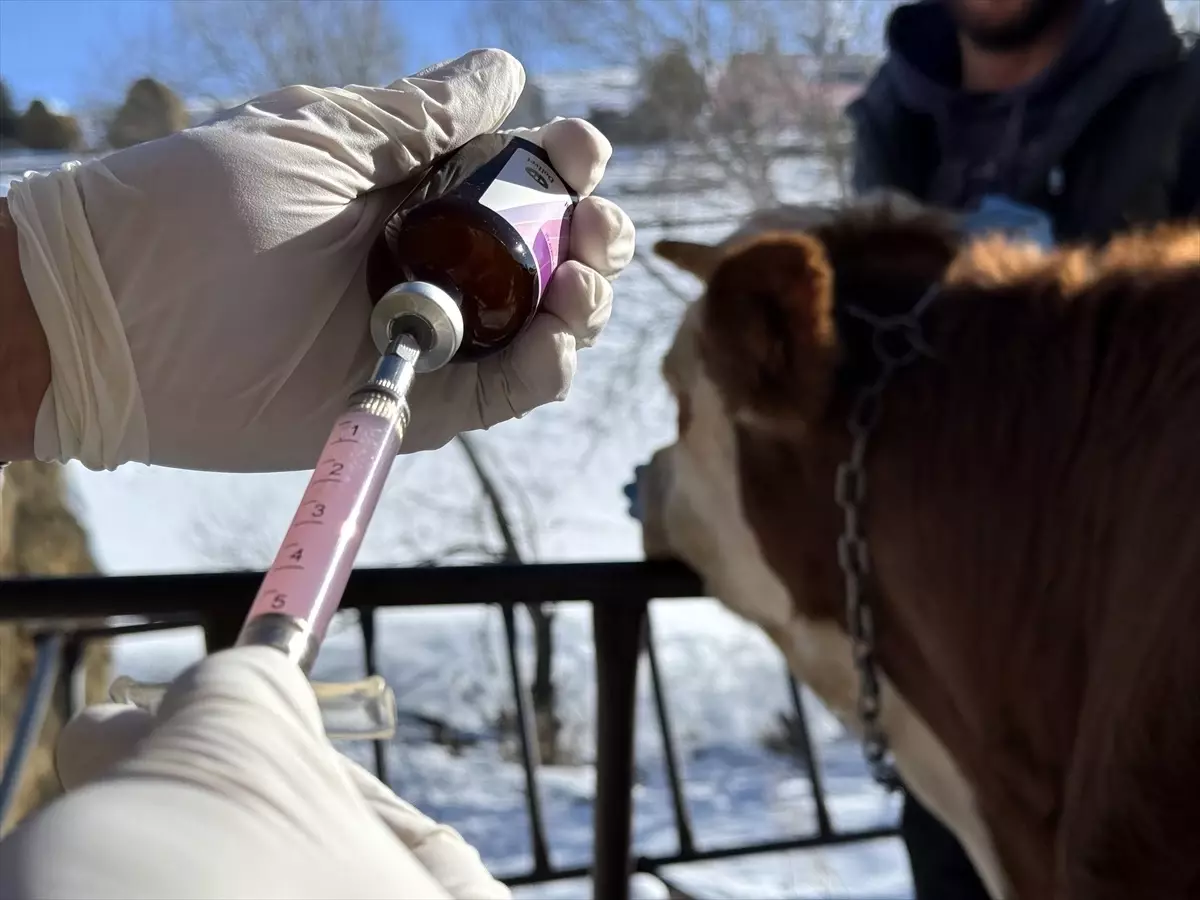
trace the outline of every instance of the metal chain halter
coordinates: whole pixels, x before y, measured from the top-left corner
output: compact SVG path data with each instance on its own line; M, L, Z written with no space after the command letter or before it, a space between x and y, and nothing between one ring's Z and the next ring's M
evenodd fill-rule
M844 515L843 531L837 542L838 562L844 577L846 618L860 684L856 710L861 724L864 755L874 780L890 792L900 788L900 782L888 753L888 742L880 723L880 691L875 659L875 629L872 609L864 596L871 569L869 546L862 532L862 511L867 495L866 457L869 440L881 417L883 394L896 371L914 362L920 355L932 355L922 333L920 318L939 293L936 284L905 314L881 317L857 307L847 307L845 311L873 328L872 347L880 368L877 378L859 391L846 424L853 441L849 457L838 465L835 482L835 498Z

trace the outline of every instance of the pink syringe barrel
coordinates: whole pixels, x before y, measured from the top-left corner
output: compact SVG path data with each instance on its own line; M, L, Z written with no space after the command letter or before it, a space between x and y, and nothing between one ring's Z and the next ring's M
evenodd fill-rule
M420 351L413 339L399 339L380 362L370 382L350 400L347 411L337 419L276 557L255 598L237 643L274 645L295 660L306 672L310 671L320 645L340 602L363 538L400 445L407 414L405 399Z

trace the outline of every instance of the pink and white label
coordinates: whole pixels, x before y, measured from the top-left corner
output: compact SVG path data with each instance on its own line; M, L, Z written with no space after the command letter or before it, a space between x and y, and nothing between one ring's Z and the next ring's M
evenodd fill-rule
M544 292L555 269L568 256L570 224L576 199L574 194L548 164L525 149L516 148L495 179L480 196L480 203L500 214L516 229L530 249L537 262L539 277L539 299Z
M309 621L319 640L323 636L340 602L365 531L399 447L396 429L387 419L361 410L343 414L335 425L277 555L262 584L249 613L249 619L268 613L284 614Z

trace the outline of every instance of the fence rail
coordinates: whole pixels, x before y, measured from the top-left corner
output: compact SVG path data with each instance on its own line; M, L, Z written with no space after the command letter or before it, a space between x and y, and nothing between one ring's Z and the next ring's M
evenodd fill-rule
M814 797L816 832L800 837L707 850L697 849L648 616L649 601L704 597L700 581L690 569L673 562L499 565L404 569L356 569L347 586L341 608L359 610L366 672L375 674L375 611L386 608L449 605L489 605L501 607L523 769L533 866L504 880L515 886L591 875L595 898L629 900L629 876L635 871L654 873L666 865L871 840L894 835L890 827L841 831L833 829L800 690L789 677L790 694L798 725L797 736ZM264 574L259 572L218 573L113 577L14 578L0 582L0 620L18 620L36 636L39 657L0 783L0 810L5 808L17 786L24 757L40 730L59 677L72 683L86 641L154 630L201 624L209 652L233 642L245 604L231 598L252 598ZM519 676L515 614L517 604L585 601L592 605L597 704L593 865L562 868L551 863L540 799L539 761L528 689ZM657 728L660 733L679 849L672 855L634 856L632 852L632 807L636 684L639 660L645 655ZM375 742L376 773L387 783L386 742ZM143 622L96 624L97 617L140 617ZM72 715L79 700L68 690L64 712Z

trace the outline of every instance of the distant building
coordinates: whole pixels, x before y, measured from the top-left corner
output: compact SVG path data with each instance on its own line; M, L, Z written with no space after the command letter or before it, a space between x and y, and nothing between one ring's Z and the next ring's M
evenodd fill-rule
M802 127L817 112L840 111L860 94L868 82L876 62L872 58L843 54L820 58L791 54L752 52L733 55L712 88L712 111L716 120L761 129Z

